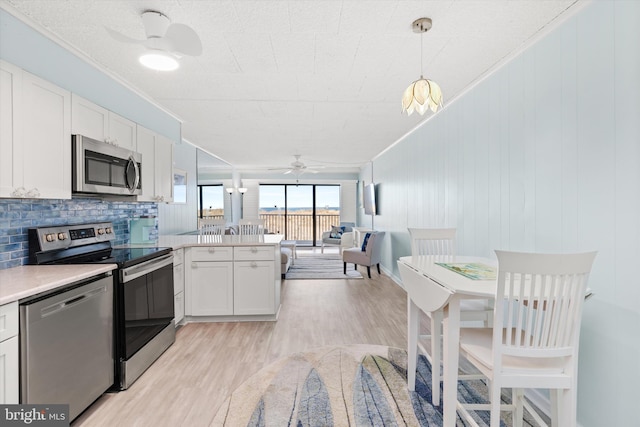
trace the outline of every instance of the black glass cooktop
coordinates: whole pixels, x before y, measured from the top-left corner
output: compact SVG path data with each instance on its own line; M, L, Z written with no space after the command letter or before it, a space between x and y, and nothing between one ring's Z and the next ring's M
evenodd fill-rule
M171 248L153 247L147 247L143 248L113 248L111 251L110 258L102 261L102 263L117 263L121 268L138 264L154 258L162 256L171 253Z

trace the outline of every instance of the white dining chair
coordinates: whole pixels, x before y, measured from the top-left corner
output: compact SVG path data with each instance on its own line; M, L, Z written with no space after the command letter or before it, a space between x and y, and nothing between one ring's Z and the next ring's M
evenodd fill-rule
M522 426L523 408L527 409L540 425L546 425L524 398L523 388L546 388L552 390L552 425L560 427L576 427L578 350L582 310L588 278L596 253L562 254L542 254L496 251L498 262L496 301L505 301L504 305L495 303L493 315L493 328L462 328L460 336L460 353L489 380L489 385L491 427L499 427L501 410L513 411L514 426ZM501 388L512 388L512 404L501 405ZM460 412L466 417L470 417L464 404L459 404Z
M221 235L225 234L226 225L226 221L224 219L220 219L200 218L198 222L199 224L199 235Z
M436 257L444 261L453 261L456 254L456 247L455 242L456 228L408 228L411 240L412 257ZM432 402L435 406L440 404L440 383L442 379L441 363L442 359L442 335L443 307L431 305L433 311L422 309L425 314L430 317L430 334L421 334L418 338L430 340L430 352L420 345L419 340L415 340L416 344L421 347L432 367ZM480 326L489 326L492 310L488 300L462 300L461 305L461 322L474 322ZM411 372L408 376L408 390L415 390L415 373ZM417 356L417 347L410 344L409 353L409 357ZM468 375L466 379L472 379ZM411 344L415 341L410 339Z
M239 230L239 235L260 235L264 234L265 229L264 228L264 220L258 219L240 219L238 224Z

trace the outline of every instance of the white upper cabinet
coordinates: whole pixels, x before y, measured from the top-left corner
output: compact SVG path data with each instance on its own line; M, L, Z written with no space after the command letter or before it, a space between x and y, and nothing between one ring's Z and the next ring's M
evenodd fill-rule
M20 126L18 125L20 108L22 84L22 70L7 63L0 62L0 197L14 197L13 193L17 191L22 184L22 179L14 171L15 156L14 153L14 147L21 140L20 131Z
M123 148L125 148L133 151L137 151L137 136L136 123L109 111L109 142Z
M150 130L138 125L137 128L137 137L138 151L142 156L142 194L138 196L138 201L169 202L173 202L173 143L169 139L158 134Z
M101 141L103 141L133 151L137 151L137 140L136 123L114 113L73 93L72 98L72 134L80 134Z
M66 199L71 199L71 93L51 83L4 62L0 63L0 197Z

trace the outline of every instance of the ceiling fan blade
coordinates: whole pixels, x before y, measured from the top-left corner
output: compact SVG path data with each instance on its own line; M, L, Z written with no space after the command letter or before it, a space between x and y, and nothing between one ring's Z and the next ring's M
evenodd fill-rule
M120 33L108 27L105 27L105 28L111 37L118 41L126 43L140 44L144 45L147 41L146 39L144 40L135 39Z
M187 55L194 56L199 56L202 52L202 44L200 39L196 32L190 27L184 24L176 23L172 23L168 28L163 39L167 39L172 46L173 51Z

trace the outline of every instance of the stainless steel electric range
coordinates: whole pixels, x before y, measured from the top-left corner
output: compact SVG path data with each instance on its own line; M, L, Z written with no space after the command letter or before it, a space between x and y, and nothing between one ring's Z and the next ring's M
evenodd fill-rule
M109 222L34 228L29 230L29 258L31 264L113 263L119 265L114 277L114 317L115 379L114 390L125 390L175 341L173 275L173 256L170 248L149 247L139 248L114 248L111 243L116 239L113 224Z

